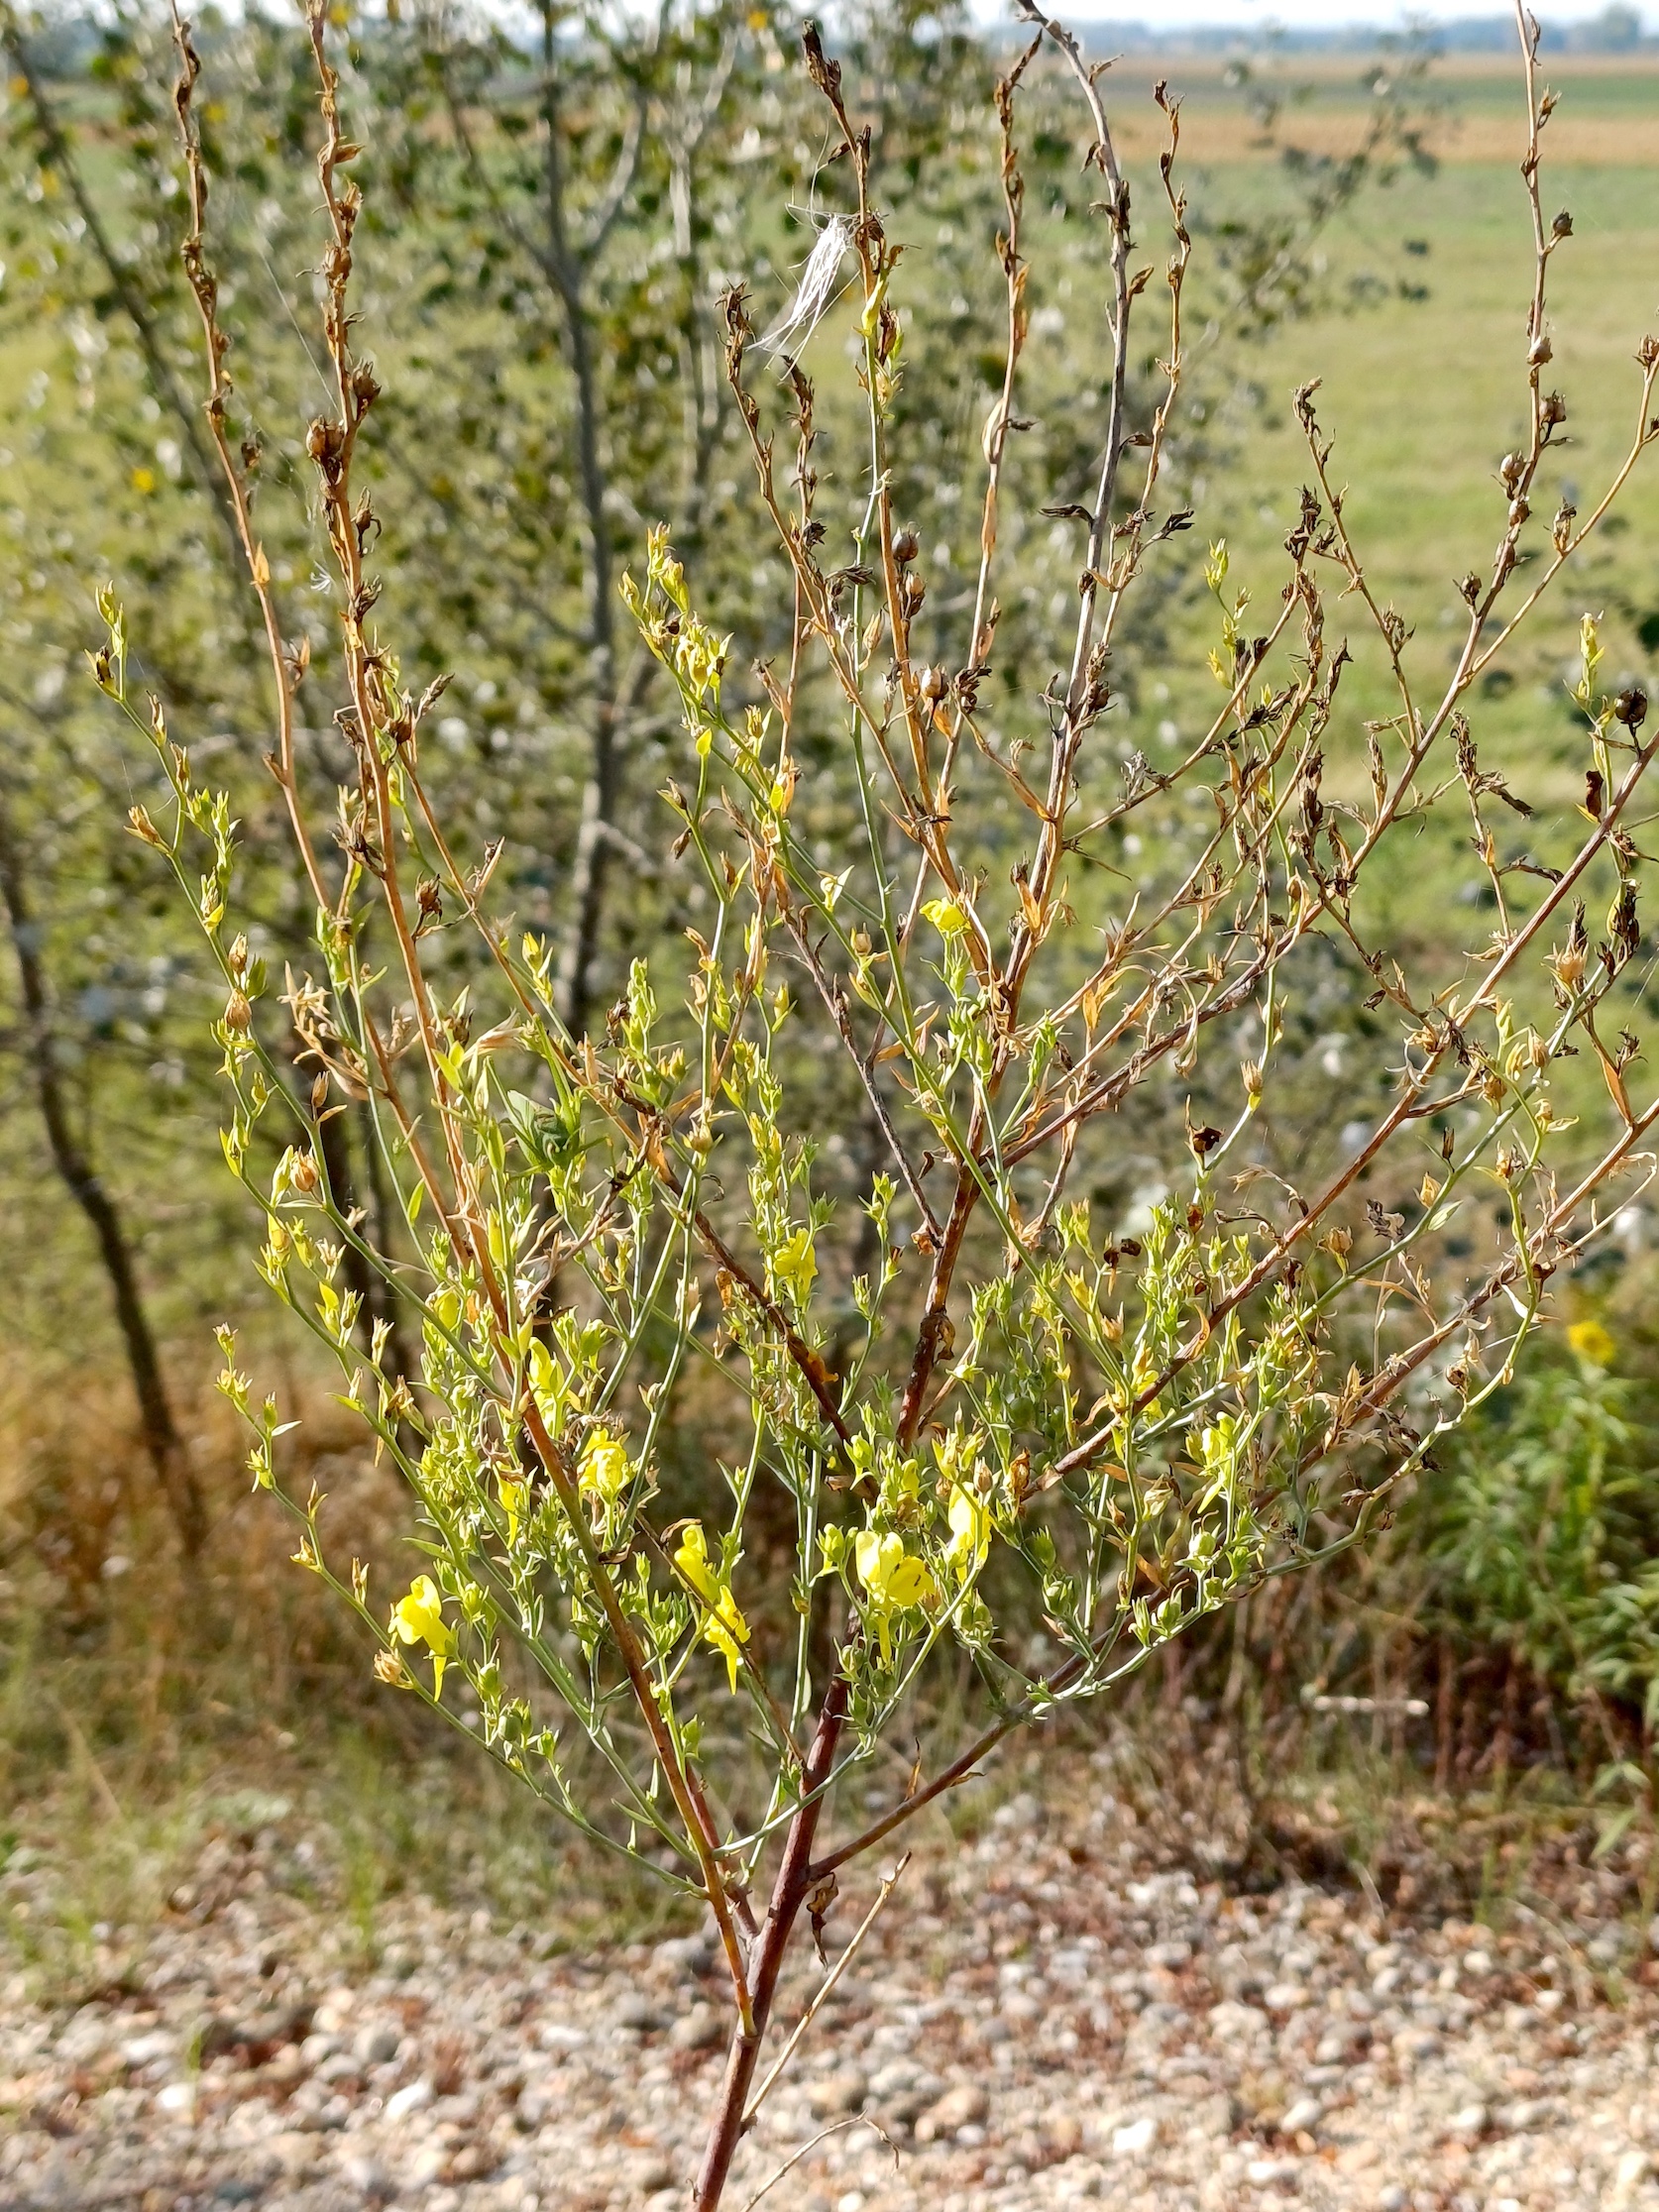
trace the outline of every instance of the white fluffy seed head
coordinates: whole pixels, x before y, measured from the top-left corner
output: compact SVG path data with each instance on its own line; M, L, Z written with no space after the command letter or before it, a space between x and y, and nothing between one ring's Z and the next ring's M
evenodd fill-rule
M800 354L839 290L839 268L852 239L853 227L850 217L839 213L829 216L804 267L795 295L782 319L757 342L764 352Z

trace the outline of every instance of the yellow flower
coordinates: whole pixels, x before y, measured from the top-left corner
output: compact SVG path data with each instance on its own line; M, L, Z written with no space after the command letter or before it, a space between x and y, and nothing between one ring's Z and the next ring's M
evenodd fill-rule
M390 1624L391 1632L407 1646L424 1642L432 1654L434 1667L434 1695L440 1697L446 1660L456 1651L456 1636L443 1620L441 1595L431 1577L421 1575L412 1582L409 1592L393 1607Z
M925 903L922 911L942 937L949 938L962 934L966 928L966 918L961 908L955 901L935 899Z
M700 1523L693 1523L687 1529L676 1552L676 1564L686 1581L712 1605L718 1603L720 1587L708 1559L706 1535Z
M1569 1344L1577 1355L1591 1365L1603 1368L1609 1368L1615 1353L1614 1341L1604 1326L1595 1318L1572 1324L1567 1331Z
M506 1540L509 1549L516 1544L522 1514L529 1489L525 1482L501 1478L498 1483L498 1500L507 1524Z
M892 1531L881 1535L868 1529L857 1536L854 1548L856 1570L870 1601L870 1609L876 1625L884 1664L892 1664L891 1614L929 1604L937 1597L937 1587L927 1563L906 1553L902 1537Z
M945 1558L961 1581L966 1581L982 1566L989 1549L991 1524L989 1506L984 1500L956 1485L949 1495L948 1518L951 1535L945 1549Z
M674 1556L682 1576L710 1609L703 1624L704 1639L726 1658L730 1688L734 1693L741 1647L749 1641L749 1627L731 1593L728 1582L716 1573L709 1559L705 1534L700 1522L689 1525Z
M608 1430L597 1429L590 1432L583 1444L578 1463L579 1489L599 1497L606 1506L612 1505L631 1477L631 1466L624 1443Z
M142 496L149 496L155 492L157 483L155 473L147 467L141 465L132 469L130 479L132 488Z
M798 1306L805 1307L818 1270L811 1229L801 1228L784 1240L771 1259L771 1271L775 1283L788 1289Z

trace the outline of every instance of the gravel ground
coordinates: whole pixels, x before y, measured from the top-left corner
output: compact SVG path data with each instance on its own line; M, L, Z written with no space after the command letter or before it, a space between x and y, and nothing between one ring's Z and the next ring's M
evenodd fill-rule
M1631 1920L1632 1876L1564 1860L1557 1881L1480 1927L1395 1898L1290 1875L1253 1895L1209 1868L1227 1861L1178 1815L1158 1844L1100 1765L1051 1774L1048 1808L1028 1794L1002 1805L966 1844L932 1833L744 2149L727 2202L736 2212L809 2137L842 2122L779 2181L767 2204L800 2212L1028 2212L1108 2198L1117 2207L1325 2206L1501 2212L1521 2207L1659 2206L1659 2085L1649 2074L1659 1976ZM210 1839L165 1923L122 1960L118 1979L76 2008L33 2005L22 1975L0 1990L0 2208L277 2206L312 2212L378 2204L418 2212L664 2212L683 2205L720 2056L722 1987L711 1947L695 1936L580 1954L412 1897L383 1910L377 1968L357 1967L348 1922L292 1894L315 1849L287 1825ZM820 1972L803 1943L779 2015L793 2023ZM846 1941L881 1868L844 1892L829 1936ZM0 1886L15 1911L52 1873L23 1857Z

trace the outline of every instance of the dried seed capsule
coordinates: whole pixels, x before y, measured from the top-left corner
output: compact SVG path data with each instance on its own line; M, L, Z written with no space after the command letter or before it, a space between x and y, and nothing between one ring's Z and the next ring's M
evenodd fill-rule
M1616 719L1634 733L1645 719L1648 707L1648 699L1641 687L1633 685L1620 692L1613 702L1613 712Z

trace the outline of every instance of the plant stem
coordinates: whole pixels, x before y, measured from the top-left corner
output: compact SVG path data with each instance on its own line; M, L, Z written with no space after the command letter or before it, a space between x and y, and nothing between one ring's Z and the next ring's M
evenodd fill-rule
M750 1974L752 2027L735 2029L693 2202L694 2212L717 2212L745 2124L750 2091L785 1953L812 1883L809 1877L813 1846L823 1807L822 1791L832 1770L834 1753L845 1717L849 1685L838 1671L830 1684L802 1777L803 1801L791 1823L768 1909L752 1957Z

